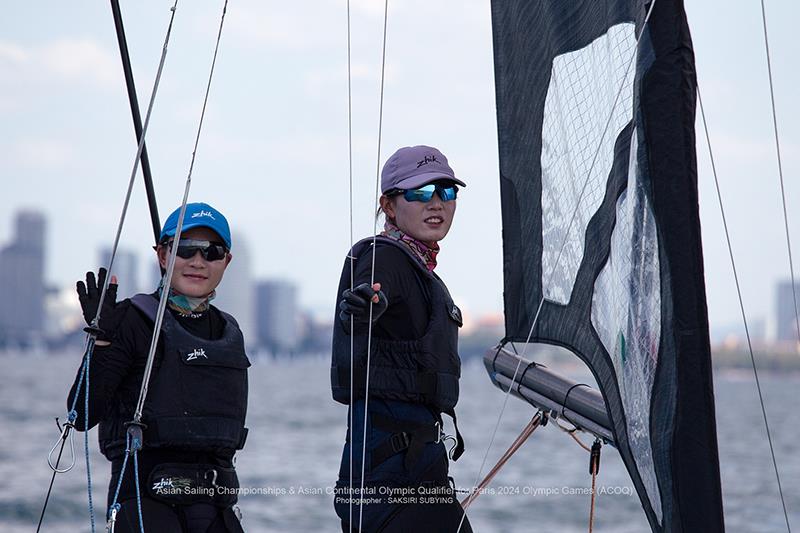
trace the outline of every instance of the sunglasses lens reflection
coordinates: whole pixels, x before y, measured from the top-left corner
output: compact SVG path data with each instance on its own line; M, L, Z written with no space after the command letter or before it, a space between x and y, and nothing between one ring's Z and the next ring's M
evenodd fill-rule
M179 243L175 254L183 259L191 259L199 251L204 259L208 261L216 261L224 259L227 253L225 247L219 244L213 243L206 241L195 241L182 239Z
M404 191L404 197L408 202L415 201L426 203L430 201L437 192L441 199L446 202L456 199L457 195L457 187L451 185L446 187L440 185L431 184L415 189L411 189Z

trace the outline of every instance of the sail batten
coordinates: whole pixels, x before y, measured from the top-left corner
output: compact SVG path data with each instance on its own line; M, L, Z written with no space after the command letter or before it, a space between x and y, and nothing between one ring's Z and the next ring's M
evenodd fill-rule
M653 4L637 0L583 0L574 2L494 0L492 5L504 252L506 340L550 343L567 347L589 366L602 392L614 441L629 472L653 531L722 531L723 527L707 318L699 226L694 139L695 74L691 41L681 0L658 0Z

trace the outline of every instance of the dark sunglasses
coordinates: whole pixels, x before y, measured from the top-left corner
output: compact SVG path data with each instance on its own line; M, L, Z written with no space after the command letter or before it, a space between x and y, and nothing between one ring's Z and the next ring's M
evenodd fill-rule
M438 184L429 184L415 189L406 189L408 190L397 189L388 192L386 196L392 196L403 195L406 201L411 202L416 201L426 203L430 201L433 197L434 193L438 193L442 201L446 202L457 199L458 187L453 184L444 185Z
M208 261L216 261L224 259L227 256L228 250L222 243L202 240L179 239L176 255L184 259L191 259L199 251L204 259ZM169 241L168 245L171 247L174 241Z

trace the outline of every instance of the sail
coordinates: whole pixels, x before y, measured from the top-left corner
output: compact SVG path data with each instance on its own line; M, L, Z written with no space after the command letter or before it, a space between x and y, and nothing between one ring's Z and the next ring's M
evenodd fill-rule
M655 0L654 4L636 0L492 0L492 7L503 231L506 341L551 343L570 349L589 366L601 389L617 447L630 474L653 531L723 531L723 519L698 206L694 126L696 85L692 44L681 0Z

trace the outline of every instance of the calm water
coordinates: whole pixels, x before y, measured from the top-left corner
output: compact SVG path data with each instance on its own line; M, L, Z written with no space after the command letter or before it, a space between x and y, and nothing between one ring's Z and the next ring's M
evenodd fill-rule
M336 477L345 429L346 408L331 401L328 384L328 367L325 358L288 361L257 360L251 370L250 437L237 462L242 485L263 492L239 499L247 531L340 531L330 496L325 493ZM64 399L80 357L47 357L0 355L5 377L0 388L0 531L10 532L34 531L50 476L45 458L58 434L53 418L64 414ZM589 497L579 492L589 487L588 455L563 433L549 426L538 430L494 480L492 487L505 494L484 494L470 508L470 518L476 531L587 531ZM734 532L786 531L755 387L750 375L716 375L717 415L727 530ZM800 459L798 394L800 375L765 375L762 381L791 523L800 528ZM467 442L467 452L451 470L459 486L473 485L504 398L490 383L481 364L476 363L465 366L459 413L460 427ZM605 447L597 486L606 490L598 496L595 531L638 532L650 530L616 451ZM82 434L76 434L77 466L69 474L58 475L43 529L50 532L89 531ZM510 399L485 470L490 467L534 413L525 403ZM102 518L109 470L107 462L96 451L96 433L90 433L94 494Z

